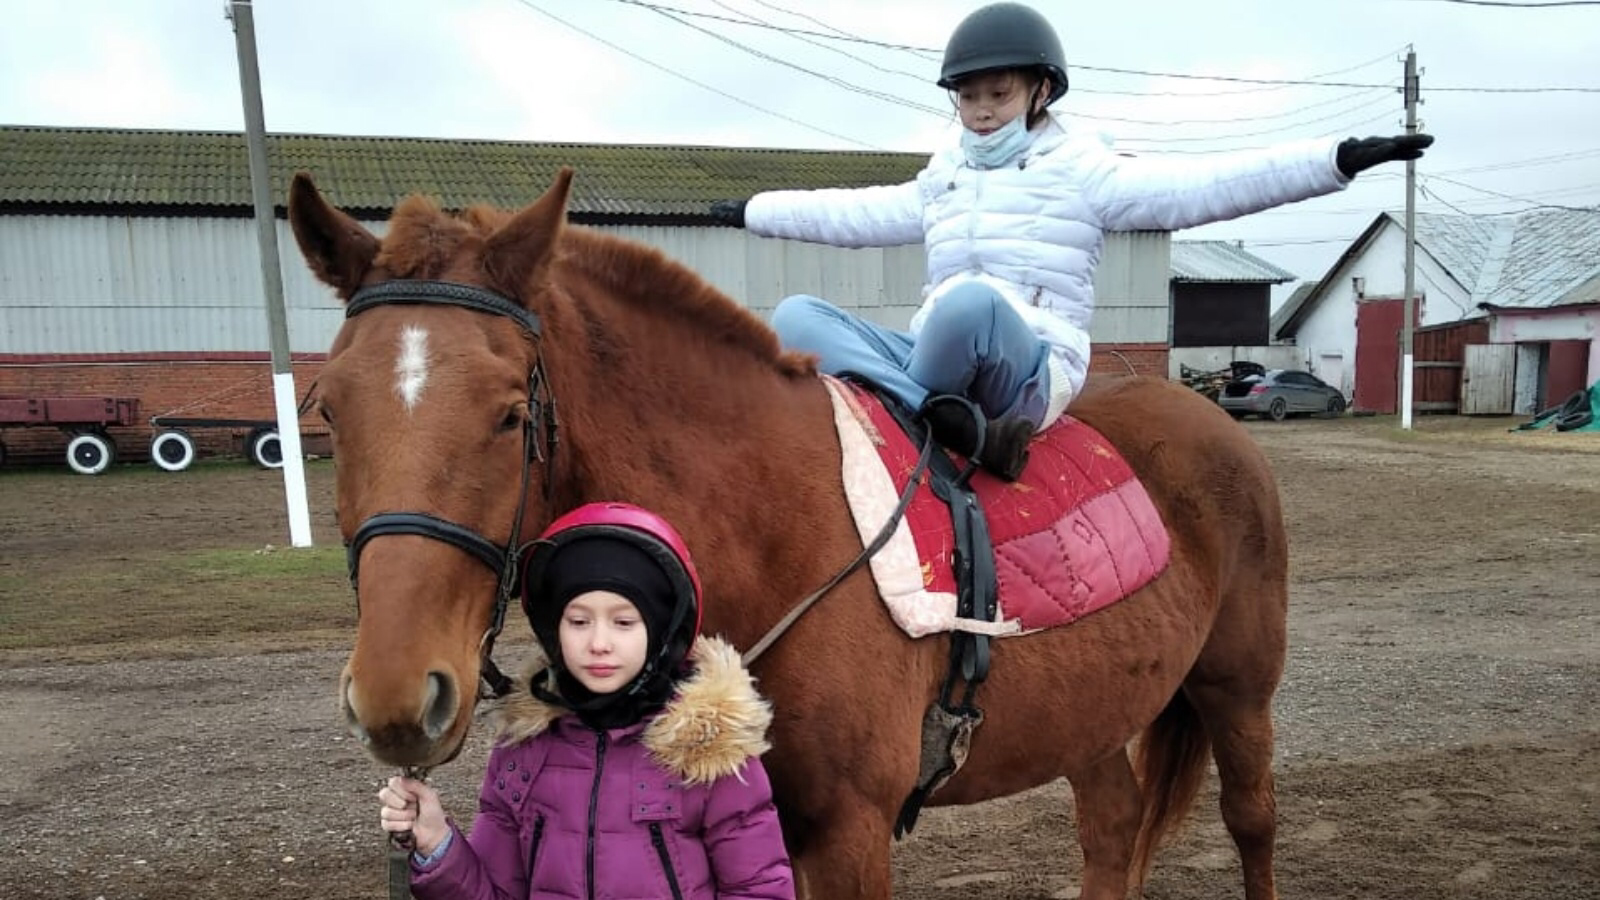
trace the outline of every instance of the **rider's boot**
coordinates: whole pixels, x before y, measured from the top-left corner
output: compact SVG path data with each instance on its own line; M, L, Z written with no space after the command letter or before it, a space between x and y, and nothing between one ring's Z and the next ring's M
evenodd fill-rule
M1036 424L1022 415L987 419L973 402L959 395L944 394L928 397L918 414L942 446L970 458L984 469L1007 481L1015 481L1022 474L1028 459L1028 448L1036 430Z

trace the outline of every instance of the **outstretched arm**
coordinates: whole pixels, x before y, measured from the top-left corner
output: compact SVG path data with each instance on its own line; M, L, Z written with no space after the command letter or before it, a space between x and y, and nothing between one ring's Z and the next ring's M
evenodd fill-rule
M1432 138L1424 135L1340 141L1327 139L1293 142L1201 160L1183 160L1118 156L1100 148L1085 150L1086 196L1107 230L1174 230L1228 219L1340 190L1360 171L1386 161L1419 157Z
M898 185L861 188L763 192L746 201L731 200L714 202L709 210L714 219L768 237L781 237L845 247L869 247L913 244L923 240L921 191L915 181Z

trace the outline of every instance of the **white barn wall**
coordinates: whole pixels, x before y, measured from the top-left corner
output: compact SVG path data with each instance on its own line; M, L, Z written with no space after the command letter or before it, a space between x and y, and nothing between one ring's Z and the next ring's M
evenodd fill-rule
M1234 361L1256 362L1268 369L1303 369L1309 367L1303 348L1293 345L1173 348L1170 352L1168 378L1180 379L1183 366L1205 372L1210 372L1225 369Z
M0 354L89 354L187 352L262 352L269 346L253 219L242 218L0 215ZM904 329L920 301L925 264L921 245L852 250L761 238L736 229L650 226L601 226L602 230L647 243L683 262L735 299L766 317L785 295L808 292L851 308L869 320ZM1167 343L1170 324L1168 301L1170 236L1165 233L1111 234L1095 279L1099 305L1092 334L1097 343ZM344 317L330 290L314 279L303 262L286 221L277 228L292 353L325 353ZM367 227L382 234L383 223L366 222Z
M1302 349L1310 371L1322 377L1320 361L1324 356L1337 355L1341 361L1340 389L1349 397L1354 394L1357 298L1352 279L1363 278L1366 297L1403 297L1405 292L1405 241L1403 229L1387 223L1365 251L1328 276L1323 299L1301 324L1295 336L1295 344ZM1471 307L1469 295L1432 257L1418 249L1415 287L1422 300L1420 325L1444 324L1482 315Z

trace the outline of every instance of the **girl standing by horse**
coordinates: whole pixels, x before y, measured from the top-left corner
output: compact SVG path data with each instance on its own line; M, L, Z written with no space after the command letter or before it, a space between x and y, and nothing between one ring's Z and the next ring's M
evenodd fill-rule
M435 790L418 781L395 777L379 793L383 829L413 834L412 889L420 900L604 896L761 900L793 900L792 874L760 754L771 715L733 648L717 639L697 638L701 605L699 580L681 537L666 521L643 509L623 504L589 504L559 519L545 532L529 559L522 604L548 661L502 709L501 740L490 756L470 838L447 819Z
M864 375L924 417L940 442L1010 480L1021 475L1032 435L1054 422L1083 387L1089 366L1094 274L1106 231L1173 230L1219 221L1343 189L1359 171L1387 161L1418 158L1433 139L1426 135L1300 141L1193 162L1142 159L1113 153L1099 136L1057 120L1047 109L1068 91L1065 55L1055 32L1039 13L1018 3L998 3L976 10L958 25L948 43L937 84L951 92L963 129L959 145L937 152L913 182L859 189L763 192L746 201L720 201L711 207L713 218L758 234L852 247L926 243L929 270L924 302L905 333L864 321L821 299L804 295L785 298L771 321L786 346L817 355L824 373Z

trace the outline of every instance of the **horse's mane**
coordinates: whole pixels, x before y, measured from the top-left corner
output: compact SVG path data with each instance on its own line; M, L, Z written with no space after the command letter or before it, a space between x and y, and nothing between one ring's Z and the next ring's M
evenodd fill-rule
M786 376L808 376L816 373L813 357L784 350L772 328L749 310L715 288L694 271L648 245L591 229L568 225L557 248L559 265L572 267L625 302L656 315L664 314L694 326L730 345L740 347ZM513 214L488 206L474 206L453 217L427 198L412 194L395 207L377 264L398 278L442 279L464 254L479 258L487 238Z

